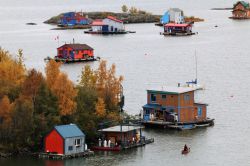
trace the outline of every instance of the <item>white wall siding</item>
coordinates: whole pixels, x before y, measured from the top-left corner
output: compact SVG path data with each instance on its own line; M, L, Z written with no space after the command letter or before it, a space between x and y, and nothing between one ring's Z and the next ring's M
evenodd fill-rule
M113 26L113 30L114 32L116 28L118 32L119 31L124 31L125 29L124 24L119 22L114 21L110 19L107 18L103 20L103 23L109 26L109 31L111 31L112 30L111 26L112 28Z
M101 31L102 31L102 26L92 26L92 31L96 32Z
M65 145L64 149L65 153L65 155L75 154L76 153L80 153L85 151L85 137L75 137L71 138L66 138L64 143ZM78 147L75 146L75 141L76 139L80 139L81 140L80 142L80 146ZM68 148L71 147L72 147L72 149Z

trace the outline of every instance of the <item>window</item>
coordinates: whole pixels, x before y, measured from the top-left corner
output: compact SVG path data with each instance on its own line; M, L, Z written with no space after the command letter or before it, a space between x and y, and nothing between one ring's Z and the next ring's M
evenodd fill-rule
M162 95L162 99L166 99L167 96L166 95Z
M189 101L190 99L190 95L188 94L184 96L184 100L186 101Z
M150 110L147 109L146 112L146 114L150 114Z
M156 95L155 94L151 94L151 102L156 102Z
M72 151L73 150L73 146L68 146L68 151Z
M162 108L162 111L165 111L166 109L167 108Z
M200 117L202 116L202 107L198 107L198 114L197 112L199 118Z
M81 139L75 139L75 146L79 147L81 142Z

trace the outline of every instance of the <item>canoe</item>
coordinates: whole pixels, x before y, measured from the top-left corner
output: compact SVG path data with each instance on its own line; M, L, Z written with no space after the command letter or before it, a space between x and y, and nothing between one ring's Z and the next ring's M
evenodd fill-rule
M190 148L187 149L189 150L184 151L186 150L182 150L182 154L188 154L190 152Z

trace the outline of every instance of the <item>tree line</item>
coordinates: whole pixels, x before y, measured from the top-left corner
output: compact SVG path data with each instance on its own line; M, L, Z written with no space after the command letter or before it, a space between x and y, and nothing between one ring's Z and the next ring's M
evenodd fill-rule
M19 151L25 148L34 151L42 150L43 144L43 139L50 130L56 125L75 123L86 133L88 142L93 142L96 136L99 124L108 121L115 123L121 121L120 114L121 108L123 104L122 97L122 89L121 85L123 80L122 76L116 77L116 67L114 64L108 69L106 61L101 61L97 70L93 70L87 65L83 68L79 83L75 84L69 79L67 75L60 70L61 63L55 62L53 59L46 64L45 75L35 69L26 69L23 60L23 53L20 49L16 57L12 56L8 51L0 48L0 151Z

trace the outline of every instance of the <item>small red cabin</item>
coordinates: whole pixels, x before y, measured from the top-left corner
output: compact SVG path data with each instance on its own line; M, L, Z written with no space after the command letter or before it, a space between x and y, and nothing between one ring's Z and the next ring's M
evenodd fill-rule
M64 45L58 48L57 49L57 54L56 58L65 59L79 60L86 59L94 58L94 49L86 44L64 44Z
M190 23L179 24L173 23L167 23L169 24L165 24L164 27L164 32L169 34L173 34L180 33L178 34L188 33L186 34L192 33L192 24Z
M74 124L68 124L70 125L65 125L55 126L53 130L45 137L44 142L44 151L47 153L51 153L69 155L79 153L81 153L85 151L85 136L83 132Z

